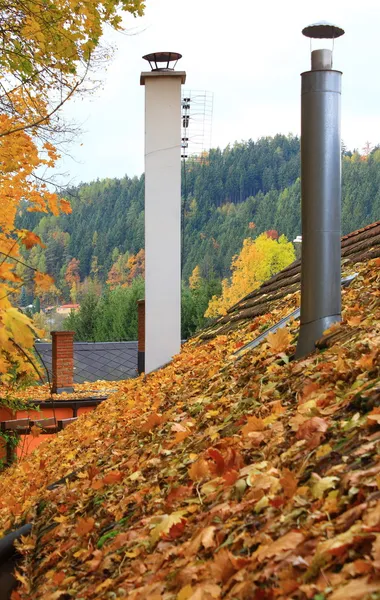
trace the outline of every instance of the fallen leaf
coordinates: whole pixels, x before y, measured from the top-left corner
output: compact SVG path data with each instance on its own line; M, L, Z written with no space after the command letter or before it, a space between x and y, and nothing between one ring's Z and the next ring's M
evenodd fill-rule
M75 532L79 536L84 536L91 532L94 529L95 521L92 517L87 518L83 518L79 517L75 528Z
M248 416L247 420L247 424L245 425L241 428L242 435L246 437L252 432L260 432L264 430L265 426L264 421L260 418L255 417L257 416Z
M314 497L318 499L323 497L324 494L327 490L334 489L339 479L338 477L328 476L323 478L319 477L316 473L312 473L313 481L311 488L312 493Z
M298 486L298 482L295 476L289 469L285 468L282 472L282 476L280 479L280 483L283 488L285 496L288 498L292 498Z
M192 481L200 481L204 479L210 475L209 465L205 459L201 458L192 464L188 472L189 476Z
M166 420L163 416L153 412L148 417L146 421L140 427L141 431L145 432L149 432L161 424Z
M285 351L289 347L291 339L291 336L289 332L286 328L279 328L276 332L268 334L267 341L270 348L273 352L277 353Z
M330 597L329 595L329 600L361 600L369 594L373 592L379 592L379 582L370 582L368 577L360 577L362 578L353 579L347 584L334 591Z

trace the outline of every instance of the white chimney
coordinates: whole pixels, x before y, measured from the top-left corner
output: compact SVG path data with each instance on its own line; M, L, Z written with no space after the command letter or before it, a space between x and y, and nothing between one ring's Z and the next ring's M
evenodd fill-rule
M173 52L158 52L142 57L149 61L152 71L141 73L140 83L145 86L145 317L145 372L149 373L169 362L175 354L180 353L181 341L181 85L185 83L186 73L182 71L175 71L171 65L173 61L177 62L181 55Z

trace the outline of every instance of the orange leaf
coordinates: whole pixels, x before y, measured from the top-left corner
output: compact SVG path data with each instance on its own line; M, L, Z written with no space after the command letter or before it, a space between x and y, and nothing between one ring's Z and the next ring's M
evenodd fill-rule
M44 248L47 246L42 242L42 241L39 236L34 233L34 232L26 230L21 230L21 243L28 249L29 249L38 244L39 245Z
M65 199L60 199L60 203L59 201L61 211L66 214L70 214L72 213L72 209L71 205L69 201Z
M231 469L232 470L228 470L223 473L223 478L226 483L227 486L230 486L234 484L237 480L239 476L239 472L235 470Z
M297 430L296 438L300 440L303 439L307 439L311 438L314 434L319 433L324 433L328 428L327 422L323 419L319 417L313 417L309 419L299 426L298 431Z
M23 280L18 275L13 272L14 267L15 266L5 262L0 265L0 279L15 282L20 282Z
M166 499L166 503L170 506L172 505L183 498L189 497L190 494L192 489L192 486L188 487L179 485L178 487L171 489Z
M102 482L105 484L113 484L122 480L123 476L122 472L116 471L112 471L109 473L104 477L103 476Z
M212 469L215 474L219 476L222 475L225 469L225 464L224 459L222 455L217 449L211 448L207 451L208 456L209 456L215 461L215 465Z
M59 571L54 573L53 578L52 578L55 585L59 586L62 582L65 579L66 575L63 571Z
M189 436L191 435L191 431L186 430L186 431L177 431L174 439L172 443L175 444L177 444L181 442Z
M283 476L280 480L282 487L287 498L292 498L296 490L298 485L297 480L293 473L289 469L285 468L283 471Z
M34 279L35 283L41 290L45 291L49 291L51 287L54 283L54 279L49 275L44 273L38 272L35 273Z
M149 415L149 416L147 420L141 425L141 431L145 432L149 432L157 426L161 424L166 419L162 416L154 412Z
M241 431L244 437L246 437L252 432L260 432L264 430L265 429L265 425L263 420L254 416L249 416L247 419L247 424L242 427Z
M188 472L189 476L192 481L200 481L210 475L209 467L207 461L201 458L194 462L191 466Z
M92 531L94 527L95 523L95 520L91 517L87 518L83 518L79 517L75 528L75 532L76 532L78 536L82 536L86 535Z

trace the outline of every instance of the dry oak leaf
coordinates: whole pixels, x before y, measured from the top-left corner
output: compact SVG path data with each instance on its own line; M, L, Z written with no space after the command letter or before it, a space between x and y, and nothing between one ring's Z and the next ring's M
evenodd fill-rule
M375 407L371 412L367 414L367 421L369 425L373 425L378 424L380 425L380 407Z
M289 331L285 328L280 328L274 333L269 333L267 339L268 344L271 350L276 353L282 352L287 349L290 344L291 338Z
M188 472L189 476L192 481L200 481L204 479L210 475L209 465L205 459L201 458L192 464Z
M231 576L238 570L233 563L233 556L227 549L222 549L216 554L213 562L209 566L211 572L214 580L219 583L219 582L226 583Z
M268 558L276 557L276 560L280 560L283 552L287 552L293 550L300 544L305 540L304 535L298 530L292 530L286 534L270 544L258 549L255 554L257 558L260 562Z
M198 585L193 594L189 598L189 600L212 600L217 599L221 597L222 591L220 587L214 583L209 582L205 582Z

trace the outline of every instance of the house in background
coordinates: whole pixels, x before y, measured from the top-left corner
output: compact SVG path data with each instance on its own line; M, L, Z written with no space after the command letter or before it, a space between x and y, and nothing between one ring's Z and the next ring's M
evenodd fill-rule
M58 314L68 316L72 311L76 311L80 309L80 305L78 304L63 304L65 305L61 305L56 308L56 313Z

